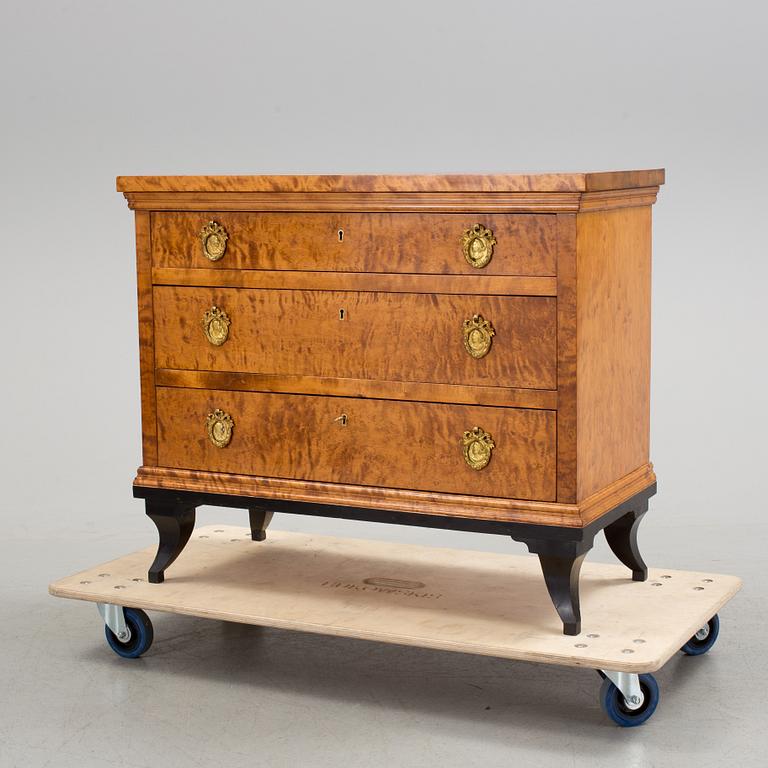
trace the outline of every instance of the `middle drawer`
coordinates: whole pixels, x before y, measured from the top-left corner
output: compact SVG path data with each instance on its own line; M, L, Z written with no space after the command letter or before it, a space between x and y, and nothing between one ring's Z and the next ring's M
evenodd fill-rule
M296 375L543 389L556 389L556 299L550 297L413 294L398 293L156 286L154 292L155 343L156 365L161 368Z

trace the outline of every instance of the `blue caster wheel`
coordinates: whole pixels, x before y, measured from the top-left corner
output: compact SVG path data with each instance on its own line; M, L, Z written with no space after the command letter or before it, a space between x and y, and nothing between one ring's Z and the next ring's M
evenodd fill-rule
M631 727L638 726L646 722L655 712L659 699L659 687L652 674L640 674L639 679L643 700L638 708L632 709L628 706L623 694L608 678L604 678L600 691L600 702L603 709L610 718L618 725L624 727Z
M153 641L153 626L147 614L142 609L124 608L124 614L129 636L124 640L119 639L115 633L107 626L105 626L105 633L107 641L114 652L123 658L138 658L149 649Z
M682 652L690 656L695 656L703 654L709 651L713 646L717 640L719 633L719 628L720 624L718 615L716 613L681 649Z

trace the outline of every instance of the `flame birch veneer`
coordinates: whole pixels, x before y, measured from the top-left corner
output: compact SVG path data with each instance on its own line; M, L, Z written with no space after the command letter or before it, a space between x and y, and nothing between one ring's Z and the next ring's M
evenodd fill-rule
M649 451L651 208L664 177L662 169L604 173L460 176L340 176L118 177L117 186L136 213L143 457L133 488L160 532L160 545L148 579L159 583L192 534L196 507L208 503L249 509L253 540L263 540L272 513L279 511L488 532L513 536L539 556L546 585L568 635L580 633L579 570L597 532L604 529L610 546L637 581L648 575L637 546L637 528L656 486Z

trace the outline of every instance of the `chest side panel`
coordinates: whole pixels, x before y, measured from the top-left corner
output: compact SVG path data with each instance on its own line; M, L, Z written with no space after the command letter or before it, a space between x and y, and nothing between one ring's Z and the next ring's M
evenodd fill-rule
M577 425L578 501L583 499L648 463L649 455L651 242L651 207L644 206L578 214L577 226Z

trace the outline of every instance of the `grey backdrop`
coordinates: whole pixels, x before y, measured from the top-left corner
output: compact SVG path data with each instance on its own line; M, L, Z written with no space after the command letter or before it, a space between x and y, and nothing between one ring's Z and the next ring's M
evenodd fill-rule
M767 195L765 5L754 2L322 2L3 2L0 56L0 210L3 251L2 393L0 591L3 606L0 714L1 765L91 765L208 764L227 751L226 765L247 765L259 754L269 764L501 765L524 757L524 764L681 765L685 755L700 768L737 755L742 766L766 744L748 703L765 692L764 632L765 464L765 214ZM736 572L747 579L746 589L725 612L721 647L694 665L678 659L659 674L665 699L653 721L635 733L613 731L595 706L597 681L588 673L219 625L201 620L158 617L154 655L132 666L109 655L92 608L47 597L47 581L154 541L154 531L129 489L140 455L137 335L132 215L113 187L116 174L237 173L478 172L623 169L666 166L668 181L654 210L652 453L660 484L641 536L650 564ZM522 549L500 538L335 521L280 517L275 526L502 551ZM200 522L243 521L242 512L204 510ZM610 557L601 544L591 557Z

